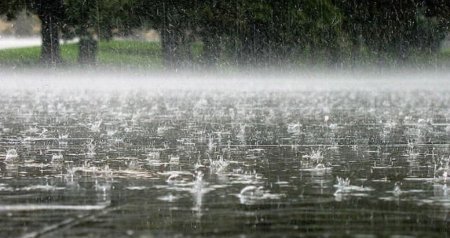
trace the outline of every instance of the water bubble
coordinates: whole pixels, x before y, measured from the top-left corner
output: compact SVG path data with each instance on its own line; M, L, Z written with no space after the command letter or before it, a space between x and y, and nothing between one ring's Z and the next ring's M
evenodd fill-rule
M57 154L53 154L51 160L52 163L56 162L64 160L63 159L63 154L59 153Z
M171 157L170 155L169 162L171 164L179 164L180 160L180 157L178 156L172 155Z
M400 182L395 182L393 192L394 195L397 196L401 195L402 192L401 187L402 183Z
M258 186L249 185L251 186L247 186L242 189L239 194L241 195L239 196L244 196L250 198L259 198L263 196L264 195L264 191L262 186L256 187Z
M8 151L7 149L5 160L8 161L12 161L17 159L18 158L18 154L16 150L17 149L9 149Z

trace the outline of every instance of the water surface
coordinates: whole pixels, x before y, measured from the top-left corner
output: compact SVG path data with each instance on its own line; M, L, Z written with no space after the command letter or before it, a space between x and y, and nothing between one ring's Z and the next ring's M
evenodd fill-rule
M74 90L37 89L5 90L0 93L0 209L0 237L126 237L205 236L276 237L280 236L343 237L446 237L450 213L450 201L447 175L449 171L450 95L447 91L407 90L377 91L354 89L262 91L198 90L192 89Z

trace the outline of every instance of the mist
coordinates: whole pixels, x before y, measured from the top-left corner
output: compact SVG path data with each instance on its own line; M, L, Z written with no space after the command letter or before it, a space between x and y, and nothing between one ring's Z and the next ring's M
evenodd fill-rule
M414 90L435 91L444 91L449 90L448 82L450 75L448 70L422 69L378 69L342 70L331 70L327 69L317 70L287 71L283 72L264 69L260 70L247 70L243 72L236 72L206 71L202 72L184 71L173 72L141 70L93 68L87 69L26 69L18 70L2 69L2 91L39 90L57 91L62 90L116 91L139 90L147 91L170 90L216 91L234 92L285 91L349 91L354 90L377 91L410 91Z

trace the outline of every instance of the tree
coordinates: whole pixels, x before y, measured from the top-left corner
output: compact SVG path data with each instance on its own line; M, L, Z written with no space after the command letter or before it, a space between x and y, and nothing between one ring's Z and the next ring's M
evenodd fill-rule
M41 33L42 37L41 58L41 62L48 64L56 64L62 62L60 51L60 29L61 23L64 17L64 5L62 0L36 0L31 3L31 6L34 10L41 21Z
M98 40L110 40L115 34L119 36L127 36L131 35L133 30L147 24L156 12L152 1L124 0L65 0L66 16L64 23L65 26L63 30L65 38L70 38L79 37L79 57L78 61L83 64L95 64Z
M165 67L171 69L176 69L181 67L192 58L189 45L191 43L188 31L192 30L192 24L190 15L193 11L193 7L195 6L195 1L191 2L179 0L170 0L164 1L159 5L157 10L159 14L160 19L155 21L157 29L160 29L161 37L162 53Z
M284 65L306 59L313 63L318 61L333 64L339 63L348 51L352 57L358 58L365 54L377 58L382 62L387 59L405 60L417 52L435 53L439 48L440 43L447 33L450 25L450 0L376 0L368 1L346 0L195 0L189 1L175 0L5 0L0 2L0 13L12 19L19 10L25 9L38 15L42 22L42 61L53 64L61 61L59 50L59 30L62 24L63 36L67 38L78 36L80 40L79 63L95 63L95 58L98 39L110 40L114 35L128 36L137 28L153 28L160 31L161 36L162 56L165 67L171 69L192 65L192 47L194 41L201 41L203 47L200 62L211 67L225 61L239 65Z
M261 0L257 1L245 0L202 1L198 11L199 21L198 27L204 46L204 62L216 63L221 51L232 52L233 61L240 65L284 65L297 59L307 52L325 51L329 56L331 62L336 62L338 42L340 35L340 15L337 8L333 6L329 0L318 1L314 0Z
M64 8L62 0L3 0L0 4L0 14L6 15L8 19L13 19L19 11L24 10L24 9L37 15L41 22L41 27L42 43L40 61L46 64L56 64L61 62L59 43L60 31L60 24L64 16Z
M98 20L99 0L65 0L65 7L67 16L64 20L65 26L64 32L67 38L78 36L79 40L79 49L78 62L81 64L96 64L96 55L98 44L95 35L98 34L98 26L97 22Z
M348 35L350 40L356 51L366 50L371 54L377 56L382 62L388 59L403 61L407 59L413 54L423 52L431 53L438 51L440 43L448 31L449 2L444 0L378 0L368 1L346 0L335 0L334 2L338 8L342 11L344 18L343 30Z
M3 0L5 1L0 1L0 15L5 15L7 18L7 20L11 20L15 18L16 14L20 11L26 8L26 1L22 0Z
M155 0L151 1L145 0L136 0L130 10L138 17L131 17L127 19L131 27L135 27L145 25L153 28L159 31L161 36L162 57L164 66L168 69L176 69L182 67L192 60L190 46L192 42L193 31L195 31L193 23L195 18L196 6L199 4L197 0L192 1L174 0Z

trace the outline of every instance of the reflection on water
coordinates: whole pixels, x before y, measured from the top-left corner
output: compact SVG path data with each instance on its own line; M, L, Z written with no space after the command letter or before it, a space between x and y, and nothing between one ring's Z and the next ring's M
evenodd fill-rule
M131 236L142 237L182 235L189 236L231 236L244 235L267 236L296 235L323 236L446 236L450 213L449 180L450 95L446 93L409 92L381 93L361 91L310 91L283 93L234 93L183 91L142 91L110 92L78 91L45 92L24 91L3 92L0 98L0 216L2 237L42 237Z

